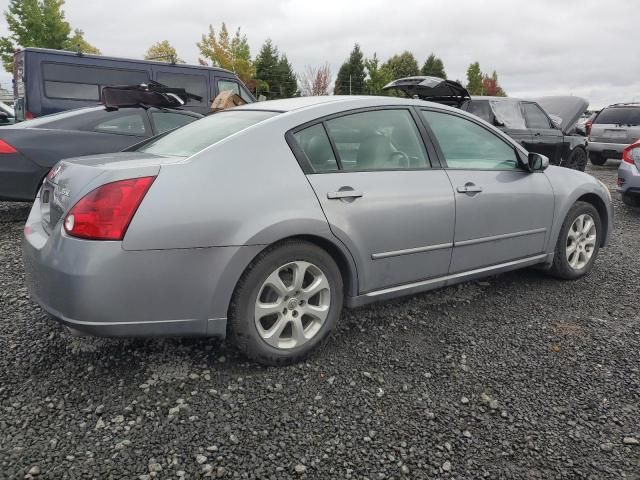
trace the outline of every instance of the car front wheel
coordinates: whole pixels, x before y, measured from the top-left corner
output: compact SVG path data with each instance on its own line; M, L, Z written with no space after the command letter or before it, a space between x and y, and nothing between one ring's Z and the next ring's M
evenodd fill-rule
M600 216L594 206L585 202L576 202L569 211L563 223L556 245L553 263L550 273L558 278L567 279L576 279L588 274L591 270L598 254L601 241L602 230Z
M289 240L268 249L262 253L250 264L236 288L229 312L229 337L241 352L250 358L266 365L278 365L294 363L305 358L326 339L337 322L343 304L343 283L340 271L332 257L322 249L305 241Z

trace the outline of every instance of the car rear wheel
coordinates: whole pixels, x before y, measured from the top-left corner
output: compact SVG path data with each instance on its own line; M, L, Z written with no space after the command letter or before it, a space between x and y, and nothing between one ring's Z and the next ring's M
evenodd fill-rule
M602 156L601 154L593 152L589 152L589 158L592 164L594 165L601 166L605 164L607 160L607 158Z
M261 364L278 365L294 363L305 358L328 337L335 325L342 309L343 295L343 283L340 271L332 257L319 247L304 241L290 240L271 247L257 257L248 267L236 288L229 312L228 334L231 340L242 353Z
M576 279L582 277L590 272L597 257L601 240L602 230L600 216L594 206L585 202L576 202L569 211L562 226L555 249L553 264L550 270L551 275L564 279Z
M567 160L563 161L561 165L566 168L574 169L575 170L584 171L586 167L587 161L587 154L583 147L577 147L572 150Z

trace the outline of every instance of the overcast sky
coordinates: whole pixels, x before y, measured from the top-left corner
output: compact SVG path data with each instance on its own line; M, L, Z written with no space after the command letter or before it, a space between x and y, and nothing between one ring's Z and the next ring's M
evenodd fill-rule
M562 94L580 95L588 99L592 108L622 101L640 100L640 75L638 10L639 4L636 0L456 0L406 0L399 2L376 0L357 1L337 0L312 1L302 0L234 0L225 2L208 0L67 0L64 9L72 27L84 29L86 39L107 55L141 58L149 45L158 40L167 39L175 46L180 57L191 63L197 61L198 53L196 43L211 24L217 29L223 20L231 30L240 26L247 36L254 56L265 39L270 37L283 53L287 54L296 71L302 71L307 64L317 66L328 60L335 74L357 41L366 56L371 56L375 51L381 60L407 49L412 51L421 65L431 51L442 58L449 78L466 80L465 71L470 62L479 61L483 71L497 70L502 87L511 96L532 96ZM3 74L0 79L3 86L10 86L10 76ZM6 35L6 22L2 18L0 34ZM9 0L0 0L0 6L5 10Z

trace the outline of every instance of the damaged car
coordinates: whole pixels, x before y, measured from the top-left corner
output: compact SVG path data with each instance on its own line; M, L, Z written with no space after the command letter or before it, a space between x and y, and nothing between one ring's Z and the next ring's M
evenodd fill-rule
M408 96L459 108L475 115L500 129L519 143L530 152L542 154L549 158L551 164L584 171L587 163L587 139L576 128L577 121L588 106L588 102L583 98L571 96L558 96L533 99L520 99L509 97L472 96L460 83L435 77L416 76L394 80L385 86L383 90L399 90Z

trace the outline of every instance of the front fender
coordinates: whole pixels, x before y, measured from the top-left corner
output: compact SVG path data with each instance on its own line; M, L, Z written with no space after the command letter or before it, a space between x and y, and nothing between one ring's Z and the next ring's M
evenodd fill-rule
M578 201L585 201L594 204L600 214L604 232L601 245L603 248L607 245L613 226L614 213L609 191L602 184L589 174L560 167L550 166L545 173L553 189L555 198L554 219L546 250L549 253L553 253L564 221L571 207Z

